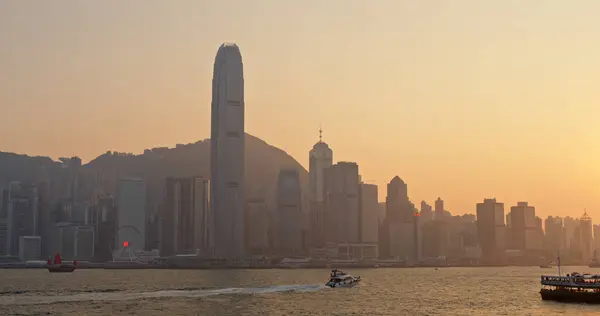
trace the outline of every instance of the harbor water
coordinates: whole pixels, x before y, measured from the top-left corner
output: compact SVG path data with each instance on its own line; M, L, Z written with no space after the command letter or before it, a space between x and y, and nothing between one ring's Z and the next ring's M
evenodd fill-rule
M0 269L0 315L259 315L503 315L600 315L600 305L566 304L542 301L539 294L541 274L555 274L557 270L534 267L508 267L503 268L425 268L347 270L351 275L363 277L362 283L354 288L332 289L325 287L330 271L317 269L217 270L77 270L73 273L53 274L41 269ZM585 267L563 267L564 273L579 272L600 273L600 269L592 269Z

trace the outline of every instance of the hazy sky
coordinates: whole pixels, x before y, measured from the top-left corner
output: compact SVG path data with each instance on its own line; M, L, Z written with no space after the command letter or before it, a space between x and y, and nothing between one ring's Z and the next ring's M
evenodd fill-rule
M307 168L309 150L318 139L319 124L323 125L324 137L334 151L334 160L357 161L364 180L379 185L380 199L385 197L385 184L396 174L409 183L409 195L415 204L441 196L452 213L475 212L475 203L492 196L505 203L505 212L520 199L535 205L538 215L581 215L584 208L600 222L600 88L600 1L526 0L483 1L479 0L432 1L370 0L171 0L79 0L65 1L1 0L0 11L0 150L55 157L75 154L87 161L108 150L140 153L146 148L192 142L209 137L212 67L219 44L232 40L240 46L244 62L247 132L287 151Z

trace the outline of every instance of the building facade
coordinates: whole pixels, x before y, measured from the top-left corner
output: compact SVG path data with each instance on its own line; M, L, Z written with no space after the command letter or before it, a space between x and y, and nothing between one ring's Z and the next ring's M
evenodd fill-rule
M478 238L482 253L482 262L488 264L501 264L505 261L506 239L506 232L504 210L504 204L497 202L495 198L493 199L484 199L483 203L477 203L477 222Z
M245 164L245 135L244 118L245 114L243 64L240 50L236 44L225 43L219 47L215 60L214 66L211 109L211 183L210 194L211 208L210 215L211 225L214 229L210 230L210 242L213 249L214 256L218 258L241 258L245 256L244 241L244 213L243 209L245 201L244 194Z
M248 199L246 203L245 212L246 212L245 217L246 224L245 231L245 242L246 252L250 255L263 255L268 253L270 247L269 238L270 221L267 206L265 200L261 198L256 198L254 199Z
M306 221L302 209L302 195L299 174L297 169L281 169L278 176L277 187L276 229L275 247L279 253L287 255L300 255L304 253L307 248L307 228L305 224Z
M309 211L309 231L310 247L315 248L322 248L325 244L324 228L325 220L325 176L326 169L332 166L333 162L333 152L326 143L322 141L322 135L320 130L320 136L318 141L309 152Z
M378 210L379 206L378 199L378 189L377 185L371 184L361 183L360 188L360 241L363 243L369 243L378 244L379 236Z
M146 214L146 182L140 179L129 178L131 179L121 179L118 184L117 193L117 228L115 242L113 252L116 251L122 252L126 247L128 251L136 251L145 249Z
M360 186L358 168L358 164L351 162L340 162L326 169L325 176L325 239L327 242L342 243L358 243L360 240L360 209L359 196Z
M163 256L169 256L177 254L184 254L195 253L199 251L206 252L208 248L209 214L209 181L200 177L190 177L188 178L167 178L166 183L166 192L161 214L160 219L161 224L160 235L160 254Z
M538 228L537 219L535 213L535 207L531 206L526 202L518 202L516 206L511 207L510 218L510 236L509 240L511 241L510 248L523 251L540 250L542 249L542 240Z

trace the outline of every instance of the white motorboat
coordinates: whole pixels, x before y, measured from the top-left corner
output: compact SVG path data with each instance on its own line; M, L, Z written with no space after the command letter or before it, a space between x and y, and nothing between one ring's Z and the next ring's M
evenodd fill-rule
M330 280L326 284L326 286L333 288L343 287L346 288L352 287L356 285L361 281L361 277L354 277L340 270L334 269L332 271Z

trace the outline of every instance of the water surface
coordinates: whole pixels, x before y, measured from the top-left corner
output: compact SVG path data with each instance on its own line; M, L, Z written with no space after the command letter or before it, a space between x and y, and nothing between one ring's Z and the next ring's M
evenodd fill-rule
M539 273L556 273L550 269L509 267L509 268L380 269L348 270L351 274L364 277L361 285L348 289L329 289L323 285L327 280L328 270L116 270L79 270L69 274L51 274L41 269L15 270L0 270L0 315L245 315L502 315L600 315L600 305L566 304L541 301L539 294ZM600 273L600 269L578 268L565 268L566 272L576 271Z

